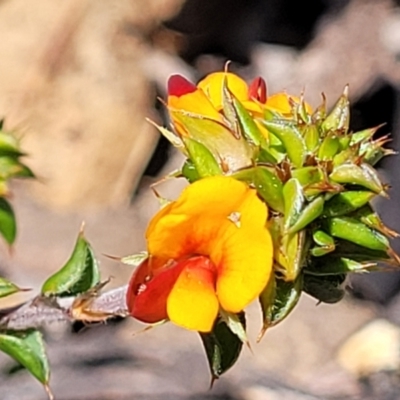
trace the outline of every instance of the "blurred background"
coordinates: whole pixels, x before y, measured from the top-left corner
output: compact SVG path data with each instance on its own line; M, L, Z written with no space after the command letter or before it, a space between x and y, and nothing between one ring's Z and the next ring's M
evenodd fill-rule
M378 134L392 133L391 147L400 150L400 1L388 0L212 0L67 0L56 2L52 0L0 0L0 116L5 117L6 128L15 131L28 155L25 160L39 178L34 182L21 181L13 183L13 202L19 226L18 238L12 253L1 243L0 274L25 287L39 288L44 279L63 265L71 251L82 221L86 221L86 234L101 262L103 277L114 276L110 287L126 284L132 269L109 259L104 254L122 256L143 250L145 225L159 207L149 185L182 164L181 158L144 118L167 124L166 113L157 97L164 97L167 76L178 72L195 81L212 71L221 70L228 59L231 70L248 79L261 74L267 81L269 93L285 90L295 95L304 90L308 102L318 106L324 91L331 106L348 82L352 104L351 125L354 130L386 123ZM198 335L167 325L134 336L142 326L131 319L81 330L78 326L52 325L45 330L52 369L51 385L58 400L145 400L201 400L206 399L233 400L400 399L400 274L390 273L351 277L348 296L338 305L318 305L305 295L294 312L282 324L268 332L260 344L254 344L261 322L256 306L248 310L253 353L246 349L238 364L209 390L208 368ZM0 396L2 400L33 400L46 398L41 387L26 372L17 370L7 357L0 354ZM390 199L377 204L389 226L400 231L400 157L389 157L379 168L392 187ZM175 198L184 182L164 182L156 189L165 197ZM20 302L21 296L1 301L0 307Z

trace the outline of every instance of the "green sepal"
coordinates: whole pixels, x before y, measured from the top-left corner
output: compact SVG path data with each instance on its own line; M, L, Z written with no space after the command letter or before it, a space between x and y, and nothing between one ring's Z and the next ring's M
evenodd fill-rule
M224 321L218 318L211 332L207 333L199 333L204 346L212 378L212 382L217 379L230 368L235 364L241 352L244 343L239 338L228 326ZM245 318L244 313L240 313L239 317L243 325L245 326Z
M191 160L187 159L182 167L182 175L187 179L189 183L193 183L201 178L195 166Z
M334 237L352 242L360 246L373 250L387 251L390 249L388 239L383 235L377 231L372 229L356 218L341 216L343 217L334 217L325 220L323 224L325 230Z
M44 385L50 397L51 395L48 385L50 374L50 370L42 335L39 331L31 329L32 330L14 332L10 331L4 333L0 333L0 350L8 355L24 367L40 382Z
M254 187L257 191L259 195L271 209L283 213L284 211L283 186L281 181L273 170L274 169L262 166L250 168L241 170L232 175L236 179L243 181Z
M340 301L344 297L345 291L341 286L345 279L346 274L340 275L320 276L316 276L304 274L303 285L303 291L315 298L321 302L332 304Z
M202 178L210 176L221 175L222 173L221 168L211 152L201 143L189 138L183 138L184 142L189 155L190 159L194 166L200 178Z
M376 195L374 192L363 190L357 191L347 191L337 194L325 203L324 208L322 215L326 217L336 217L348 214L355 211L360 208L364 206Z
M260 339L268 328L276 325L286 318L296 305L300 297L302 290L303 279L301 274L295 281L290 282L286 282L280 279L277 279L273 273L266 287L260 295L259 300L261 305L263 320L263 327L259 336L258 340Z
M376 263L372 262L368 263L365 262L363 263L347 258L342 257L338 257L327 255L329 256L318 257L320 258L314 258L308 267L304 269L304 273L317 276L340 275L350 273L355 273L366 272L376 267Z
M0 233L8 244L12 245L15 240L17 232L17 228L15 216L14 212L11 206L8 201L4 198L0 198Z
M282 121L262 121L263 125L271 132L279 138L283 144L286 150L288 158L292 162L295 167L300 168L303 164L305 160L307 152L306 146L303 138L299 130L293 123L289 123L281 120Z
M90 245L85 238L82 230L81 230L70 258L62 268L46 280L41 289L42 294L46 296L72 296L83 293L100 283L100 274L98 264Z
M345 164L335 167L330 176L333 181L342 184L348 184L361 186L374 192L378 194L384 195L385 194L383 186L377 174L376 170L369 165L364 163L360 165L353 164Z
M347 132L349 128L350 116L350 106L348 98L348 86L346 86L343 93L331 111L322 123L321 126L322 130L326 132L331 131L335 131L339 130L345 132Z

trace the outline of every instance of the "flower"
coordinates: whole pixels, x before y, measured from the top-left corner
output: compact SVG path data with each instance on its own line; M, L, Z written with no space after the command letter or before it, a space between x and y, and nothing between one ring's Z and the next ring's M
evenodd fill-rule
M154 216L147 229L147 243L149 256L135 271L130 282L127 297L128 308L132 316L146 323L153 323L166 319L188 329L204 332L209 332L212 328L220 308L228 312L237 313L241 311L261 293L268 281L271 273L273 256L271 236L266 227L268 212L266 205L258 198L255 190L251 189L244 183L227 176L215 176L202 179L188 186L181 194L179 198L162 209Z
M184 143L189 139L197 142L204 146L209 150L224 172L232 171L250 165L253 154L253 150L243 137L234 130L227 119L214 104L212 98L208 96L206 92L193 84L183 77L179 75L173 75L169 78L168 85L168 98L167 105L175 130Z

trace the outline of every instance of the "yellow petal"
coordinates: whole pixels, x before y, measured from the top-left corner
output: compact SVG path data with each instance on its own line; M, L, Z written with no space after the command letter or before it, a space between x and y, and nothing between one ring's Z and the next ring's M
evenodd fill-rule
M202 90L208 97L216 109L221 110L223 107L223 97L222 93L223 87L223 83L226 76L227 80L227 84L229 89L239 101L244 101L248 99L248 86L246 82L235 74L227 72L216 72L209 75L197 84L198 88Z
M276 111L282 114L287 115L292 114L292 107L290 104L289 99L296 103L300 103L299 97L294 96L283 93L276 93L276 94L269 96L267 100L266 107L272 110L272 111ZM310 105L306 103L306 108L307 112L311 113L312 109Z
M201 332L207 332L211 331L219 309L218 299L215 293L215 268L207 257L200 256L188 260L170 293L167 302L167 313L170 320L174 323L185 328Z
M246 184L225 176L217 176L203 179L194 183L185 189L178 200L172 203L155 216L147 231L148 247L150 253L159 257L177 259L185 256L202 255L209 256L217 270L217 283L216 292L221 305L226 311L236 312L240 311L259 295L269 279L272 266L272 244L269 232L265 226L268 211L266 206L257 196L255 190L248 188Z
M267 217L267 210L264 204L258 198L254 191L249 191L245 199L238 209L239 223L230 225L219 232L219 237L212 249L210 257L218 269L217 288L217 295L222 308L235 313L241 311L261 293L268 281L272 270L273 252L273 246L270 234L265 225Z

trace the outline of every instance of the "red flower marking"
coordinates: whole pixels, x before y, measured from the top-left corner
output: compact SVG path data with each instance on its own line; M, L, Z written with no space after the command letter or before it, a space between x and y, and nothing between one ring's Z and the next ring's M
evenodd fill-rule
M267 99L267 90L266 83L264 79L260 77L256 77L252 82L249 87L249 89L248 94L250 99L254 99L260 102L260 103L265 104L265 103Z
M179 97L189 93L195 92L198 88L192 83L182 76L180 75L172 75L169 77L168 84L168 95L173 96Z

